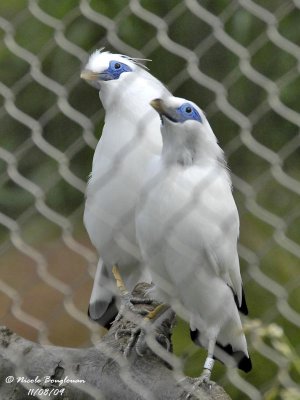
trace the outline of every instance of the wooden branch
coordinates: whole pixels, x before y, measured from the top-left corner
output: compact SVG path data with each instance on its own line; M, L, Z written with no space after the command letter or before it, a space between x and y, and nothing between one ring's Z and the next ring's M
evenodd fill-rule
M15 400L34 399L40 398L78 400L102 399L109 400L175 400L186 399L196 381L190 378L179 380L174 371L170 366L172 363L171 331L174 321L174 314L170 309L161 315L154 321L145 321L141 315L152 310L158 303L144 304L145 293L149 285L145 284L138 284L132 294L134 298L138 297L141 301L134 306L134 310L125 305L119 319L115 321L106 335L96 347L84 349L78 349L49 346L43 346L24 339L18 336L5 327L0 328L0 398ZM204 385L199 386L188 399L214 400L231 400L220 386L214 383L211 387ZM140 330L140 323L146 326Z

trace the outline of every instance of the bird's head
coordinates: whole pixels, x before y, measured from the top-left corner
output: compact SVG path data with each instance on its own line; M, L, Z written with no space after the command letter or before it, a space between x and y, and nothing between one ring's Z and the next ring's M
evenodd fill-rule
M100 91L99 94L101 101L106 111L119 110L124 107L129 110L138 110L146 104L149 109L148 105L151 98L153 98L154 93L161 93L164 88L155 78L148 73L147 69L142 63L145 59L132 58L125 55L110 53L101 49L94 52L90 57L84 69L81 73L81 78L85 80Z
M90 57L84 69L81 73L80 77L99 89L103 88L109 82L118 82L122 81L127 78L133 72L141 68L141 64L139 64L140 59L135 59L119 54L115 54L105 51L100 50L96 50Z
M170 162L174 161L180 164L189 165L199 162L208 157L217 158L223 153L217 143L217 140L206 118L204 113L195 103L181 98L172 97L154 99L150 102L151 106L157 111L162 121L161 130L163 141L163 156Z

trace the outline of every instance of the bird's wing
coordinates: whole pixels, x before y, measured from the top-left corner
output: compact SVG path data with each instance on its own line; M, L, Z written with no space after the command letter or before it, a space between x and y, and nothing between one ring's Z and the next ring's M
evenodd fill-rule
M243 299L242 279L241 279L239 259L237 251L237 242L239 234L239 215L231 191L228 187L223 187L220 191L219 195L215 194L216 201L219 205L216 205L216 212L211 215L212 223L217 223L219 230L216 235L210 243L210 248L207 250L216 264L219 274L230 287L232 290L235 297L238 308L242 307Z
M219 247L214 248L212 254L219 268L220 275L232 290L237 305L240 311L247 315L247 310L240 271L240 268L236 245L228 244L228 240L223 244ZM234 236L231 240L234 241ZM231 254L228 253L231 251Z
M226 171L221 168L210 175L208 184L203 178L199 177L199 170L191 171L187 180L190 187L181 185L183 194L186 191L186 198L183 202L190 206L186 231L182 236L184 241L184 235L189 239L191 247L195 250L201 248L203 254L205 253L211 269L229 285L237 299L237 304L240 308L243 303L243 293L238 254L237 251L237 241L239 234L239 218L237 208L231 192L230 182ZM200 186L199 196L195 195ZM203 173L205 177L207 172Z

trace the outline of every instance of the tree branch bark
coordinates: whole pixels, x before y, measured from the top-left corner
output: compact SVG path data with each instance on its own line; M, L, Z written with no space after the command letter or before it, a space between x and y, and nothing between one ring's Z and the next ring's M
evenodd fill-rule
M66 348L36 344L18 336L5 327L0 327L0 398L15 400L34 399L40 398L78 400L102 399L109 400L179 400L187 398L188 393L193 393L188 399L214 400L231 400L222 388L215 383L210 386L204 384L199 386L194 391L195 379L187 378L180 379L176 367L178 360L172 356L171 331L174 320L174 314L170 309L151 322L146 323L142 315L153 309L159 303L144 304L145 292L148 288L148 284L138 284L132 294L133 297L141 299L140 303L134 304L134 310L123 304L121 317L114 323L106 335L96 347L81 349Z

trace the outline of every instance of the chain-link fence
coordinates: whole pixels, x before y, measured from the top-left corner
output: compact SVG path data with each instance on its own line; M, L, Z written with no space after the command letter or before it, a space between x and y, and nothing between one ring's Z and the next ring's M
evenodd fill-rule
M1 102L0 171L1 191L0 236L1 240L0 303L1 323L24 337L44 343L71 346L84 346L97 341L101 332L98 326L89 321L86 314L97 258L82 224L85 189L94 150L102 129L104 114L97 91L80 80L80 72L91 50L105 46L106 50L153 60L148 65L153 75L166 84L174 95L192 100L203 108L226 155L232 173L234 196L238 206L241 222L239 249L241 268L250 310L248 340L254 366L253 372L246 376L220 366L215 367L214 379L224 386L233 399L247 398L252 399L299 398L299 329L300 325L299 268L300 251L299 164L299 81L300 5L298 1L220 0L216 1L176 0L153 1L123 0L97 1L1 0L0 86ZM180 321L174 332L175 353L184 360L185 373L196 376L200 373L202 354L189 340L186 326Z

